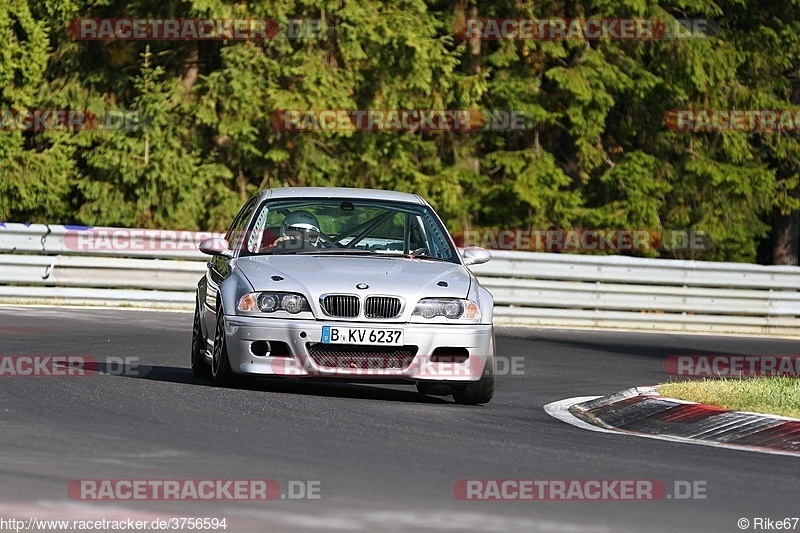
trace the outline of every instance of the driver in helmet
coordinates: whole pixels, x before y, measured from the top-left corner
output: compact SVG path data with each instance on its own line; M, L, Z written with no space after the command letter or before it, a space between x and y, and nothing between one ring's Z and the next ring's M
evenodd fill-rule
M291 213L284 218L280 228L280 236L270 247L278 247L284 249L299 249L311 247L321 247L319 223L317 219L312 213L303 210L299 210Z

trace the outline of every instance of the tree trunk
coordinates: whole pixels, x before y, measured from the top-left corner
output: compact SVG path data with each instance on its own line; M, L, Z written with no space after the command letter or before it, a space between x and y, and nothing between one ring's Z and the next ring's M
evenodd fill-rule
M184 74L182 80L185 89L189 90L194 86L198 78L199 72L199 50L196 42L189 55L184 62Z
M244 172L241 166L238 171L238 175L237 180L240 192L241 199L243 203L248 199L247 190L247 179Z
M796 210L786 215L777 215L774 228L773 263L779 265L799 265L798 261L800 253L800 213ZM793 81L793 93L791 98L791 102L796 105L800 103L800 77L796 75ZM795 189L788 192L794 198L800 197L800 190ZM798 165L795 165L795 171L800 172Z
M798 256L800 240L800 212L794 211L788 215L777 215L775 223L775 239L773 249L773 263L777 265L798 265Z

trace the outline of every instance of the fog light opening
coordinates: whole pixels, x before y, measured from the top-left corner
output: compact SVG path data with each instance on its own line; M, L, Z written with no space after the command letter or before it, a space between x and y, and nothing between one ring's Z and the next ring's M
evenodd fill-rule
M250 348L252 354L256 356L263 357L269 356L271 351L271 346L269 341L260 340L252 342Z
M469 353L468 349L461 347L440 347L435 349L429 360L434 363L458 363L456 364L465 363L469 358Z
M292 357L290 349L287 343L280 341L271 341L271 350L270 357Z

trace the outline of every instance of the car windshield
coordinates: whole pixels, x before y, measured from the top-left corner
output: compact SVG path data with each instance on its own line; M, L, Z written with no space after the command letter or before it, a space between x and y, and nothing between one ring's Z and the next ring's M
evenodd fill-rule
M378 255L413 256L420 259L459 262L451 240L438 218L430 208L424 205L396 202L343 199L314 199L301 200L265 200L257 209L249 230L243 234L238 244L241 256L281 254Z

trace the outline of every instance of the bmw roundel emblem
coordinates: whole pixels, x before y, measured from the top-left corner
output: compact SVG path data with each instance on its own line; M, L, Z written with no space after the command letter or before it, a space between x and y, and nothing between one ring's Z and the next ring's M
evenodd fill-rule
M356 286L356 288L360 290L364 290L368 288L369 287L367 284L363 283L358 283Z

